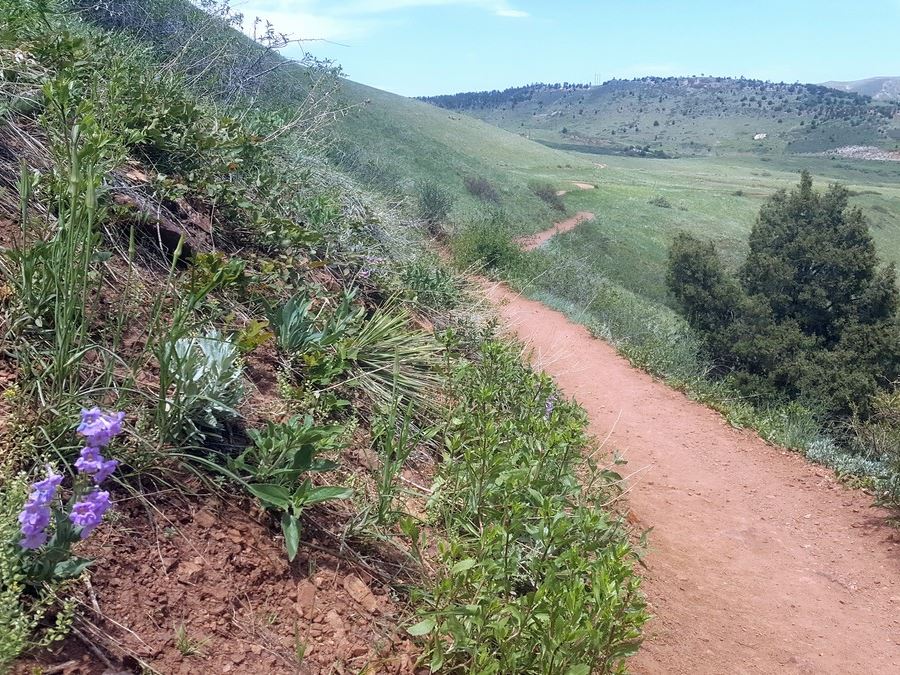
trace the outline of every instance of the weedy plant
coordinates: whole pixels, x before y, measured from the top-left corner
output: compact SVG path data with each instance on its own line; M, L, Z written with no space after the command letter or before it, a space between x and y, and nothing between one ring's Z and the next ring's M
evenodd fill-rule
M248 432L254 443L230 463L230 469L241 478L248 490L262 502L265 507L278 513L288 556L291 561L297 556L301 533L300 517L307 506L336 499L346 499L352 496L352 490L334 486L313 486L308 474L330 471L338 467L335 462L318 458L319 453L341 447L344 430L341 426L316 426L311 416L302 419L294 418L283 424L268 423L264 430Z
M424 429L416 429L412 400L403 406L399 400L381 411L373 420L373 444L380 458L380 466L376 476L377 502L375 521L380 526L392 524L405 514L394 509L394 502L398 493L399 477L411 453L418 445L428 442L437 435L439 428L435 426Z

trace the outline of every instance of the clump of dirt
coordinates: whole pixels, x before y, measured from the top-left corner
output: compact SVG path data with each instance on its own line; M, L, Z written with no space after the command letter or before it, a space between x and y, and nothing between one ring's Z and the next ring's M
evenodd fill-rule
M314 531L306 532L298 558L290 564L281 545L264 522L265 515L253 510L245 500L224 501L210 497L151 503L129 498L117 503L117 517L94 535L80 552L95 559L81 610L87 621L79 628L83 635L88 629L102 651L116 658L124 672L141 672L141 666L165 673L414 673L418 651L397 626L405 615L402 602L361 567L325 550L326 545L334 551L333 541L320 541ZM74 650L71 637L59 650L41 655L42 667L67 666L59 672L98 673L109 669L95 653Z

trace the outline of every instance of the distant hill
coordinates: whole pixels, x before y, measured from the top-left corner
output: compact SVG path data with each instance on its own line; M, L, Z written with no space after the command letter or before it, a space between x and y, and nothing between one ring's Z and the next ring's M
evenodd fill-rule
M854 81L831 81L822 84L825 86L843 91L854 92L868 96L875 100L900 101L900 77L875 77Z
M745 79L710 77L648 77L631 80L611 80L597 87L581 84L535 84L498 91L474 92L423 98L428 102L444 108L464 112L555 147L592 152L651 156L781 152L816 153L844 146L862 145L896 150L900 136L900 102L875 100L868 95L811 84L787 84Z

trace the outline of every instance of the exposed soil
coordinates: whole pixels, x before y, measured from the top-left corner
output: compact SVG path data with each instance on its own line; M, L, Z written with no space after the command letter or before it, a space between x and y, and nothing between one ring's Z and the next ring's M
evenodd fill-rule
M86 642L94 641L122 672L141 672L140 661L161 673L295 673L300 674L377 672L413 673L418 651L396 626L402 612L387 586L367 574L365 569L330 552L337 548L331 539L322 540L308 522L304 543L294 564L289 564L280 543L245 500L180 500L147 505L131 500L117 503L115 524L104 525L83 552L95 559L90 593L85 594L82 612L90 623L78 626L91 640L67 640L58 649L40 654L38 661L22 662L16 672L27 673L38 664L44 668L67 664L61 672L74 674L108 672L101 659L84 649Z
M509 330L530 346L532 363L555 377L562 389L581 403L590 415L591 431L628 459L630 505L639 524L652 528L644 587L654 619L649 623L646 643L630 664L635 673L895 673L900 663L900 531L889 525L890 512L872 506L870 496L839 484L828 470L811 464L796 454L767 444L752 433L731 428L721 416L634 368L611 347L562 315L498 285L483 281L487 298L494 303Z
M588 190L595 189L596 186L592 184L581 182L573 182L573 183L578 189L583 190Z
M577 212L574 216L556 223L553 227L538 233L516 240L519 246L525 251L531 251L541 246L555 236L572 230L582 223L594 218L594 214L590 212Z

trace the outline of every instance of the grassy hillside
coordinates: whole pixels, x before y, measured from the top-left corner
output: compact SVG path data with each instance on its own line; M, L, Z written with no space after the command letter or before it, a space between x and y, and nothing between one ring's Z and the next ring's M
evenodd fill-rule
M821 152L845 145L871 145L895 148L899 126L894 103L876 102L859 94L813 85L776 83L739 79L706 77L611 80L599 87L536 85L495 92L476 92L434 97L424 99L447 109L466 112L497 125L552 145L603 153L626 154L714 155L737 153Z
M557 215L529 189L529 184L538 179L579 180L592 168L591 159L548 148L465 114L456 114L416 100L398 96L343 79L342 94L349 103L360 105L339 121L335 129L336 145L330 152L337 164L361 180L390 195L405 196L414 202L418 185L426 181L436 182L453 195L456 204L450 218L459 223L468 222L487 211L499 208L523 231L541 230ZM479 199L468 192L464 181L474 177L484 178L496 188L500 199L496 203Z

